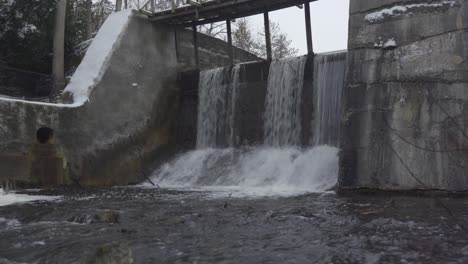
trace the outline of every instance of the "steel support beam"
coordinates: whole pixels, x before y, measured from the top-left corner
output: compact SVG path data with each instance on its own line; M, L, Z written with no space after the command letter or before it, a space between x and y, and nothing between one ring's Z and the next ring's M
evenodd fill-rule
M199 52L198 45L198 41L197 26L194 22L192 26L193 34L193 38L194 52L195 62L197 69L200 69Z
M267 56L267 60L270 61L272 60L272 51L271 40L270 25L269 14L270 13L266 12L264 14L264 20L265 34L266 48Z
M305 7L305 21L306 31L307 45L307 49L309 54L313 54L314 53L313 48L312 31L311 20L310 9L310 5L309 1L305 1L304 5Z
M232 20L228 19L226 21L227 34L228 46L228 52L231 66L233 64L234 64L233 48L232 41L232 34L231 25L231 21Z

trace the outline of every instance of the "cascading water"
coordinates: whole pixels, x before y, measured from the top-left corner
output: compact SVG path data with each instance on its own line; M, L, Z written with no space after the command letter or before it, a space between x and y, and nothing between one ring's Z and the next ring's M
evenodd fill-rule
M307 56L297 58L291 58L272 62L270 67L269 74L266 103L264 134L266 144L270 146L275 146L300 145L301 125L301 117L300 112L302 92L304 80L304 73Z
M341 120L341 110L342 92L345 82L346 60L346 53L337 53L339 54L317 55L315 63L317 71L315 78L315 93L314 97L315 113L314 136L313 145L322 145L339 146L339 135Z
M270 66L263 127L265 144L261 146L252 146L236 147L236 114L240 99L240 65L233 68L224 68L201 72L199 87L199 100L197 149L184 154L164 165L155 172L153 180L163 187L172 188L183 188L209 190L226 190L236 195L291 195L309 192L321 192L331 189L336 183L338 171L338 149L330 146L318 146L306 149L301 148L301 115L300 115L304 74L307 57L301 57L272 62ZM322 100L328 100L326 95ZM230 148L216 148L226 146Z
M226 119L224 118L226 114L226 99L227 93L226 84L223 83L225 76L225 68L220 68L212 70L200 72L199 97L198 115L197 134L197 148L216 147L218 135L223 133L224 131Z
M198 117L197 134L197 148L202 148L215 147L226 144L230 147L233 147L235 143L235 114L237 103L237 99L239 80L240 65L236 65L230 73L229 68L222 68L206 71L200 73Z

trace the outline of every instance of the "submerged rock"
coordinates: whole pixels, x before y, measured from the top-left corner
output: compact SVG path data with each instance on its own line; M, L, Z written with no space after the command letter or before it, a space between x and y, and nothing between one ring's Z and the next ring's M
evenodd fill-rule
M103 211L97 212L94 217L93 223L119 223L120 217L120 216L119 212L111 210L105 210Z
M111 243L102 245L97 248L95 255L79 263L82 264L131 264L135 263L132 255L132 251L127 241L116 241Z

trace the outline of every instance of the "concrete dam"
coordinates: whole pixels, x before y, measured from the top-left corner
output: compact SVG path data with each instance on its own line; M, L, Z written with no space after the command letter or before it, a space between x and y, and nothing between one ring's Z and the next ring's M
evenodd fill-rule
M27 185L53 186L62 185L103 186L137 184L150 180L162 187L214 189L221 188L259 194L320 192L334 189L427 190L464 191L468 189L467 169L468 163L468 81L467 48L468 2L460 0L420 1L379 1L351 0L350 9L348 50L327 54L314 54L281 60L263 60L243 50L227 48L225 42L196 32L198 54L193 53L192 31L160 23L153 17L127 10L112 15L102 27L64 92L61 103L41 103L12 98L0 98L0 163L1 177Z

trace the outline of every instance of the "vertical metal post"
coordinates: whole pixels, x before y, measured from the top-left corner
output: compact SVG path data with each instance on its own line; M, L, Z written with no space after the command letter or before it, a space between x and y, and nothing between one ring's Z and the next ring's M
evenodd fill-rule
M231 20L229 19L228 19L226 21L227 34L228 44L228 52L231 66L233 64L234 64L233 50L232 39Z
M309 54L313 54L314 53L313 49L312 32L311 20L310 9L310 4L308 0L305 0L304 7L305 5L305 17L306 31L307 45L307 49Z
M270 61L272 60L272 51L271 42L270 25L269 16L268 12L265 12L264 15L265 36L266 40L266 46L267 56L267 60Z
M198 70L200 67L199 54L198 43L197 26L195 22L193 22L192 25L193 37L194 51L195 59L195 63Z
M179 63L179 51L178 40L177 27L174 27L174 38L175 46L176 58Z
M151 1L151 13L155 13L155 0L151 0L150 3Z

